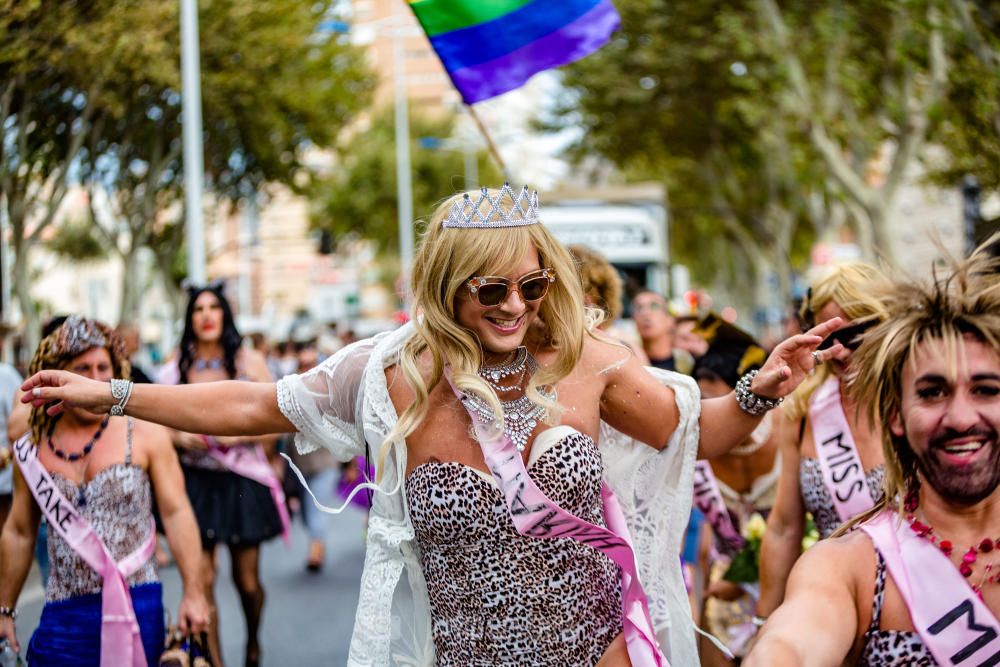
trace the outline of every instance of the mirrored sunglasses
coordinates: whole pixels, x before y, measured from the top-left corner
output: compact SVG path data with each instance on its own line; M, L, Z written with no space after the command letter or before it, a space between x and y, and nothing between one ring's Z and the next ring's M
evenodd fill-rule
M551 268L545 268L538 271L527 274L515 282L502 277L492 276L477 276L470 279L466 283L470 293L482 306L491 307L499 305L505 302L509 296L512 289L516 289L519 293L522 300L526 302L535 302L546 296L550 284L556 282L555 271Z

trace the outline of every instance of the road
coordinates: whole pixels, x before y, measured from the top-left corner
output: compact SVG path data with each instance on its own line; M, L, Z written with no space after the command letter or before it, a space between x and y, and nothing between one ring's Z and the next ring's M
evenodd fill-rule
M265 544L262 551L262 579L267 596L261 632L262 665L268 667L314 667L341 666L346 664L350 636L353 626L360 576L364 561L363 518L362 513L349 509L343 514L330 517L326 566L319 574L305 572L307 538L300 521L293 521L292 544L286 548L279 538ZM221 618L223 653L227 667L242 667L244 654L244 624L238 598L231 581L228 554L226 548L220 548L219 573L216 589ZM43 602L43 593L37 567L33 570L19 600L18 636L25 646L39 619ZM174 617L180 597L180 581L176 568L170 565L159 572L164 584L165 604Z

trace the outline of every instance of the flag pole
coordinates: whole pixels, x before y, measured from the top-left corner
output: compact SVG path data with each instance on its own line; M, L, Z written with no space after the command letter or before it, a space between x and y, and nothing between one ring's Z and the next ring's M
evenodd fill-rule
M467 109L485 140L490 153L500 168L505 178L509 176L506 165L495 144L489 132L471 104L466 104Z

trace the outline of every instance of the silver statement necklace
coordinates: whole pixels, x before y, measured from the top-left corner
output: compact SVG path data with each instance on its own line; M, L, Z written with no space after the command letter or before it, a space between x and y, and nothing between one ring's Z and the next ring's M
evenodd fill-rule
M485 366L479 369L478 374L498 393L506 392L520 385L529 366L529 355L526 347L520 346L515 350L513 359L496 366ZM510 377L516 377L514 384L501 384ZM537 369L537 365L532 358L531 362Z
M503 431L511 440L519 452L523 452L532 433L545 413L545 408L532 402L527 394L509 401L500 401L503 412ZM537 363L524 347L518 347L514 359L499 366L481 368L478 373L497 393L506 392L516 388L527 374L529 378L538 368ZM483 422L492 423L496 417L488 403L473 395L469 395L469 405ZM500 385L501 380L517 376L517 383L509 386Z

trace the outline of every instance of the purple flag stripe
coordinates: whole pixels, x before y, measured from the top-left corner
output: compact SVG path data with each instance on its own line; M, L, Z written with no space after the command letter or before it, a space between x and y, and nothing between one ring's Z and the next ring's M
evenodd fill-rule
M467 104L472 104L512 90L522 85L532 76L541 71L566 64L584 57L601 47L619 26L619 15L611 3L605 0L571 23L523 47L496 59L450 72L453 82Z

